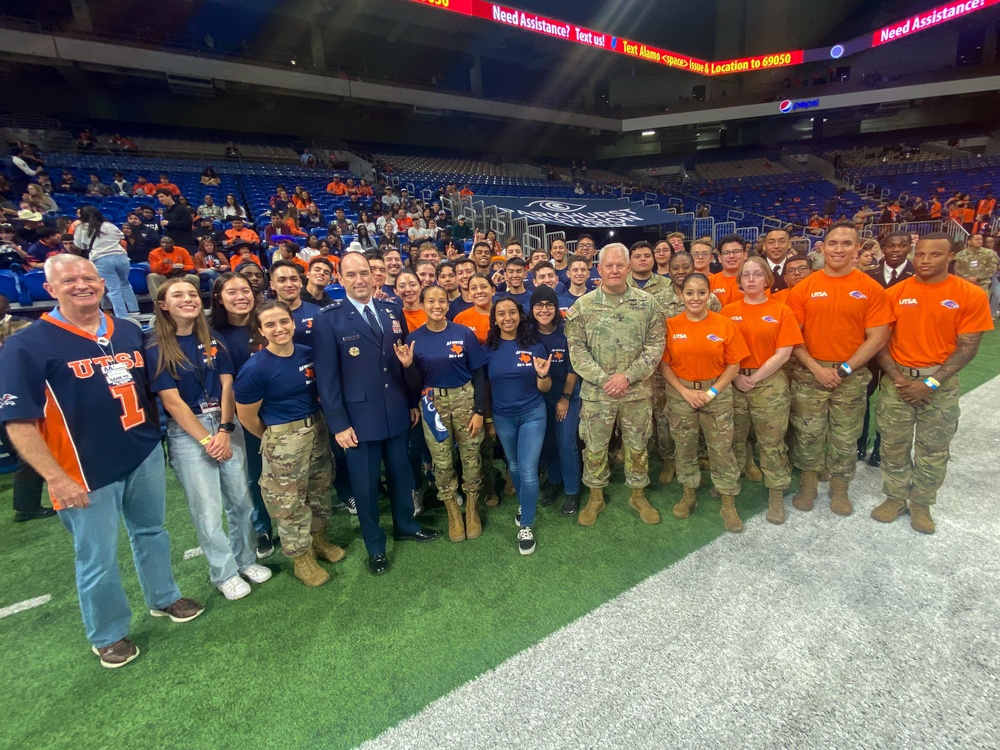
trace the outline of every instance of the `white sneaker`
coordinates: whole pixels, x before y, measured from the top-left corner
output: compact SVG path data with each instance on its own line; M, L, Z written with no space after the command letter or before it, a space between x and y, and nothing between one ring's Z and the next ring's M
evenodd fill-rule
M260 584L268 580L272 577L272 571L268 568L258 564L252 563L240 569L240 575L254 583Z
M251 588L238 574L220 584L217 588L224 595L226 599L232 601L240 599L250 594Z
M535 550L536 545L531 526L522 526L518 534L518 546L520 555L531 555Z
M423 488L412 490L412 497L414 510L413 517L415 518L423 513L424 509L423 498L424 500L424 492Z

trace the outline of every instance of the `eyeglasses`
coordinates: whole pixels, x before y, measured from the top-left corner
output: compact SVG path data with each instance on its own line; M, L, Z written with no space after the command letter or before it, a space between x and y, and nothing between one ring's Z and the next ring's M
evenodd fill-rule
M809 270L808 266L803 266L799 267L795 266L793 267L786 267L785 272L787 274L800 274L807 273Z
M704 258L711 257L712 253L710 252L695 252L691 254L692 258Z
M734 249L730 249L732 250L722 251L720 253L721 256L737 256L743 254L743 250Z
M745 273L741 274L741 278L747 280L760 280L765 278L764 274L759 272L754 273Z

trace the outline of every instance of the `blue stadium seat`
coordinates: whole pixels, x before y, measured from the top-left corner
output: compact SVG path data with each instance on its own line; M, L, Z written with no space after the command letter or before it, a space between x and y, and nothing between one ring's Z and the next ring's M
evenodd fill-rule
M34 270L25 274L22 280L33 301L37 302L44 301L53 301L53 299L44 288L45 276L43 270Z
M331 299L336 300L341 300L346 298L346 292L343 286L339 284L331 283L325 289L326 293L330 295Z
M149 293L146 275L149 273L149 269L141 266L131 265L128 277L130 285L136 294L147 294Z
M6 297L10 303L18 303L22 292L17 277L12 271L0 271L0 293Z

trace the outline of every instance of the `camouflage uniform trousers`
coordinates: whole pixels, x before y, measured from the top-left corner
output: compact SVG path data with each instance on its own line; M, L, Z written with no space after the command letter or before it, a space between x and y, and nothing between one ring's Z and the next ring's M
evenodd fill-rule
M463 488L466 498L479 497L482 484L482 468L480 452L484 428L474 437L469 437L468 426L473 416L473 387L470 382L459 388L444 389L447 393L435 389L433 406L450 436L439 443L424 420L423 433L433 464L438 496L442 501L455 500L458 486L455 468L454 450L457 445L462 468Z
M957 430L960 413L960 385L957 376L952 376L936 390L926 405L912 406L903 401L889 378L883 378L876 418L879 431L882 435L881 466L884 493L890 498L915 501L925 505L935 504L937 491L943 483L950 454L950 443Z
M836 388L832 390L822 387L805 367L797 366L791 386L791 420L794 431L792 463L802 471L822 472L825 468L832 476L849 482L855 477L857 458L857 442L862 430L867 397L867 387L872 375L866 367L859 367Z
M787 378L781 369L760 382L747 394L733 388L733 418L734 426L733 449L737 467L744 467L747 463L748 437L752 428L755 432L760 450L760 467L763 473L766 487L770 489L785 489L790 485L791 470L785 438L788 427L791 399Z
M329 491L333 474L333 467L328 430L323 415L316 413L311 426L288 430L283 424L266 428L261 443L263 466L260 481L262 495L269 514L277 525L283 551L289 557L300 555L310 547L312 542L311 533L326 527L331 513Z
M697 410L691 408L678 391L671 387L667 390L667 406L671 432L675 443L675 466L678 482L685 488L698 488L702 479L698 463L699 443L699 430L704 433L710 464L710 474L714 485L721 494L736 496L740 491L740 471L733 452L733 387L727 387L704 406Z
M652 394L651 399L653 422L657 452L662 460L672 459L675 450L674 441L671 437L666 405L666 393L669 387L664 378L658 372L654 372L650 379Z
M582 478L583 484L590 488L602 488L608 486L610 477L608 450L615 424L617 420L621 429L625 464L625 484L631 488L643 488L649 485L647 444L652 432L651 404L648 398L627 400L603 401L582 400L579 434L585 445Z

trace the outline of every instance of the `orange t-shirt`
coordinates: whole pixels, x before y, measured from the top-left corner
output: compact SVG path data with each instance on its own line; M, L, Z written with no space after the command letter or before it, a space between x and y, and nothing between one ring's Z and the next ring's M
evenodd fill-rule
M255 254L249 254L244 257L239 253L235 253L230 256L230 262L233 269L235 270L238 265L244 262L250 261L262 267L260 260Z
M194 270L194 264L192 258L186 249L175 245L172 251L168 254L161 247L157 247L149 253L148 260L151 272L163 275L169 275L174 271L180 269L174 269L174 264L178 264L183 265L183 270L189 272Z
M697 322L690 321L685 312L667 320L666 346L662 360L669 365L678 378L689 381L701 381L720 377L728 365L738 364L750 354L742 335L734 322L725 316L709 311L706 318Z
M166 190L175 196L179 196L181 192L177 185L173 183L157 183L154 187L155 190Z
M855 269L843 277L831 277L822 270L812 274L795 286L788 295L788 303L802 327L805 344L811 356L820 361L841 362L850 358L866 340L866 329L889 324L893 320L883 289L874 279Z
M770 300L758 305L751 305L740 299L724 307L720 314L730 318L737 325L751 354L740 362L742 368L758 369L780 348L803 344L803 338L793 312L785 305Z
M484 314L473 307L458 313L454 318L454 322L468 327L474 331L480 344L485 344L489 328L489 314Z
M930 205L930 218L940 218L942 209L941 203L935 199Z
M149 196L155 195L156 185L147 181L144 183L135 183L133 186L133 192L137 194L142 193Z
M327 185L326 190L327 192L332 193L339 196L345 195L347 191L346 185L342 183L335 182L331 182Z
M726 276L722 271L711 275L709 280L711 293L715 295L723 307L733 302L743 298L743 292L739 289L737 276Z
M769 296L772 301L787 305L788 304L787 300L791 289L787 288L776 291Z
M890 352L895 361L904 367L921 368L943 364L955 350L958 335L993 330L994 326L986 292L978 286L950 274L945 281L935 284L922 283L915 277L910 277L885 291L895 321L889 342Z
M427 316L423 309L411 310L404 309L403 311L407 324L408 332L412 332L425 324L427 320Z

